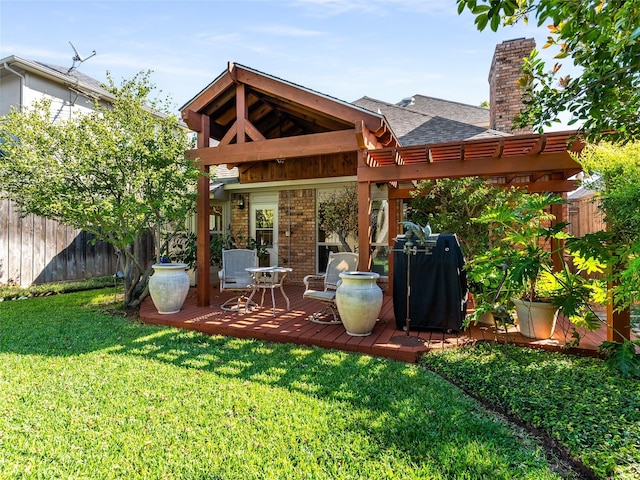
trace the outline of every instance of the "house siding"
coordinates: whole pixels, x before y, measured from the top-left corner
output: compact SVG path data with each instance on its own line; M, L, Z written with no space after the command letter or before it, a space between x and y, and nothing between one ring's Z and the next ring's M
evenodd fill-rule
M21 81L19 77L13 75L2 78L0 85L0 89L1 93L0 98L0 115L3 115L9 112L12 106L20 104L20 95Z

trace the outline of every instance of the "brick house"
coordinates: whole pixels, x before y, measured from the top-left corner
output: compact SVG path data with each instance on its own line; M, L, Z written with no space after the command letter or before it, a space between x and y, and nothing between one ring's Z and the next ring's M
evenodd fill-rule
M532 191L568 192L576 187L569 178L581 169L566 152L570 133L538 135L510 132L511 121L520 108L519 93L514 84L519 77L517 66L533 47L533 40L517 39L498 45L490 76L490 110L415 94L394 104L367 97L348 103L245 66L230 63L227 69L181 108L182 119L198 135L198 148L187 153L212 177L201 179L198 188L198 272L208 279L210 234L228 233L262 239L271 245L274 255L272 263L293 268L292 281L300 281L304 275L324 270L328 250L338 249L338 241L317 229L317 211L324 194L348 185L358 185L358 239L353 242L359 253L361 270L373 269L384 275L393 275L387 259L387 247L393 243L410 191L419 179L479 175L497 183L517 183ZM209 303L209 282L198 282L198 301L201 306Z

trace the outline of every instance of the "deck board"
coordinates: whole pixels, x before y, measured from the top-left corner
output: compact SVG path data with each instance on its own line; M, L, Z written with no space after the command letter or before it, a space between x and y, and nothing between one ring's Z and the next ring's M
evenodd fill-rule
M514 327L507 332L494 332L493 327L471 326L467 331L447 333L440 330L426 331L410 331L409 338L403 330L397 328L393 310L393 302L391 296L385 295L379 318L371 335L362 337L349 336L342 325L323 325L310 322L308 317L322 308L319 302L301 297L304 289L298 285L289 284L284 287L291 301L291 311L286 311L284 299L276 296L276 315L274 319L270 298L266 298L263 306L244 312L227 312L220 309L220 305L233 296L233 292L221 292L212 288L211 306L198 308L195 288L190 290L182 310L178 314L162 315L158 314L150 298L145 299L140 308L140 320L146 323L189 329L212 335L221 335L242 338L253 338L275 342L312 346L369 354L414 363L426 352L436 349L454 348L481 341L509 342L518 345L554 351L563 351L583 355L597 355L597 346L607 337L604 328L595 332L582 332L583 338L579 348L563 349L564 345L571 340L571 331L566 320L560 319L553 339L539 340L524 338Z

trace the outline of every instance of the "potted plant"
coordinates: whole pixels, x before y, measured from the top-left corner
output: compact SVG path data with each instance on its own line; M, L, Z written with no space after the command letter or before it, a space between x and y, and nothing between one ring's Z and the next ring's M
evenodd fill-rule
M515 307L521 334L531 338L550 338L553 334L558 313L562 314L576 324L592 329L600 325L590 304L603 300L602 289L596 280L586 279L580 275L581 270L596 271L603 266L596 258L585 259L569 249L565 253L562 243L571 237L564 230L566 223L554 223L555 217L550 211L550 206L565 202L561 197L548 194L530 194L516 204L507 203L487 209L476 221L489 224L490 228L500 233L500 238L495 239L497 247L488 252L485 260L495 264L506 264L504 290L511 298L507 301ZM484 267L477 262L468 270L471 276L480 275ZM564 254L573 259L574 269L572 270ZM488 308L485 298L480 310ZM554 255L558 260L554 271ZM554 250L552 244L561 245Z
M500 327L506 331L509 325L515 324L515 320L507 307L510 296L504 284L507 276L507 264L497 262L499 256L494 252L489 254L477 255L469 261L465 267L470 292L473 296L474 306L474 312L468 317L468 321L483 325Z

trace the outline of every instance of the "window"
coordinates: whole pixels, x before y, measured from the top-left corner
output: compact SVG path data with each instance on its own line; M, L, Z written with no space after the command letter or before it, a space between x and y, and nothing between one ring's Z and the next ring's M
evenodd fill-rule
M382 275L388 275L389 269L388 254L389 250L388 245L389 226L388 211L388 200L373 200L372 205L370 221L372 237L371 242L371 270Z
M210 228L210 234L215 235L222 237L224 232L223 224L223 207L219 205L211 205L210 210L209 220Z

